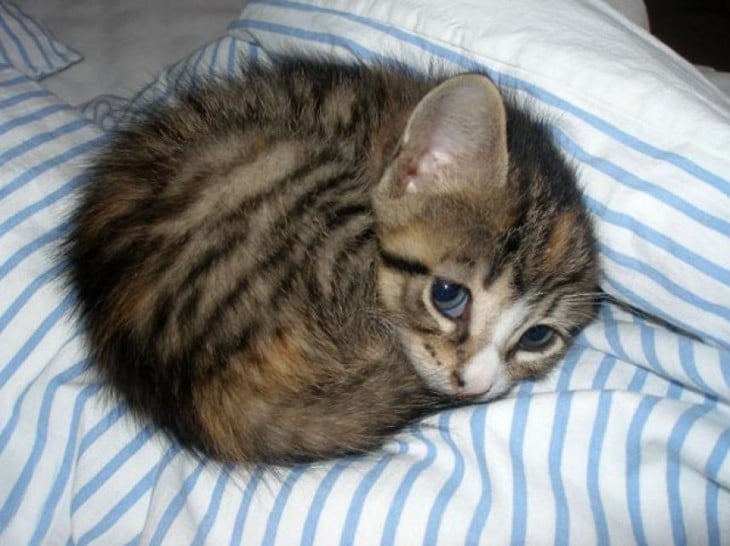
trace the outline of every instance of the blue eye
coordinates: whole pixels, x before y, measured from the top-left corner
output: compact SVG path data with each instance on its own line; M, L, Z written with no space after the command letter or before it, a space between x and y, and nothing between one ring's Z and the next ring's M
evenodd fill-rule
M546 347L552 342L556 335L556 331L552 328L548 326L540 324L531 327L523 334L518 343L519 349L527 351L537 351Z
M433 304L441 313L450 318L455 319L459 318L466 312L470 298L469 290L464 286L441 279L436 279L433 283L431 289L431 296Z

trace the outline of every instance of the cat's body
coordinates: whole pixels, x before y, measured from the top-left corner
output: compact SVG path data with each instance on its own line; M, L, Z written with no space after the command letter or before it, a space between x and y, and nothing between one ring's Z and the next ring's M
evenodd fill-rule
M498 396L516 380L541 375L557 361L574 333L593 317L593 300L584 296L596 286L596 259L590 223L571 172L549 140L546 129L513 106L504 106L494 86L481 75L460 76L440 84L393 70L294 60L281 62L273 69L249 67L245 79L197 87L178 98L175 105L151 109L144 120L118 133L96 160L67 245L71 271L96 364L110 383L136 411L152 419L191 448L223 460L288 464L372 449L405 424L452 401Z

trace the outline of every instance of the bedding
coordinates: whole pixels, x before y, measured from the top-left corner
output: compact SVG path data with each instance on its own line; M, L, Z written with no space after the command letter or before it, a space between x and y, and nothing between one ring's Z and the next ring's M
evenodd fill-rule
M81 59L80 54L56 40L47 27L28 15L13 3L2 1L0 5L0 64L7 64L13 66L22 73L34 79L40 79L64 70Z
M130 100L104 97L75 109L8 64L0 65L0 485L0 544L694 544L722 544L730 541L730 227L730 102L688 64L605 4L588 0L444 2L352 0L250 0L226 33L168 69ZM380 61L396 59L421 70L480 69L546 116L561 148L575 163L597 226L604 269L602 288L642 313L607 303L555 372L539 382L524 382L502 400L440 413L403 431L376 453L290 469L224 467L189 456L151 426L131 419L125 407L109 397L87 366L88 356L72 313L73 297L63 285L57 249L76 190L83 182L83 166L108 129L129 117L140 103L168 99L177 86L205 75L235 73L237 61L272 58L292 51L343 56L353 60Z

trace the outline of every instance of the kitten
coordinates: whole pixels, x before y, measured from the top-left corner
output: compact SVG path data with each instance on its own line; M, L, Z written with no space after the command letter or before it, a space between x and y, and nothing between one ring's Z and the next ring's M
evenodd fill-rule
M502 99L496 86L481 74L464 74L434 82L401 69L290 59L271 67L249 66L241 78L191 87L171 105L150 107L142 120L118 131L94 162L66 244L71 277L97 369L138 415L149 417L190 449L227 462L291 464L371 450L410 421L450 404L492 399L506 392L517 380L541 376L562 357L574 335L595 315L595 301L590 297L598 278L594 234L571 170L555 148L544 125Z

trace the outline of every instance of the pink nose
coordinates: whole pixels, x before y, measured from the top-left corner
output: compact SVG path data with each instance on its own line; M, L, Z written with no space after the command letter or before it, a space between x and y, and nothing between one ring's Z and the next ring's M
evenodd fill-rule
M491 389L491 387L487 387L486 389L478 391L472 391L466 388L466 382L463 377L459 372L454 372L452 375L452 383L454 387L456 397L463 399L472 399L481 397L487 394Z

